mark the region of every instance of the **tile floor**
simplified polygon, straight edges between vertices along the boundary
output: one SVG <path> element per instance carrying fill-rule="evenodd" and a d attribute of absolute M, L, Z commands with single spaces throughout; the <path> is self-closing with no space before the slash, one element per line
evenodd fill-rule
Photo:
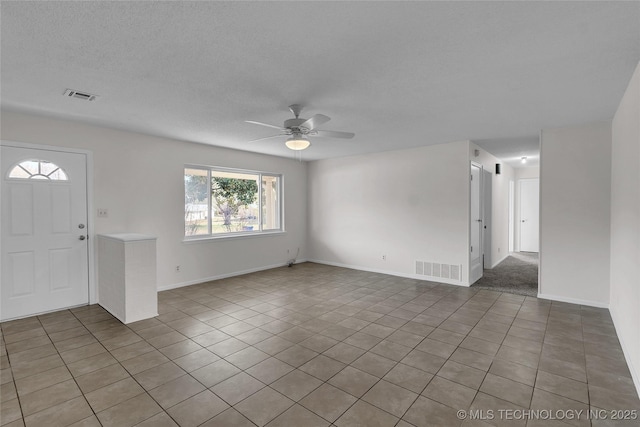
<path fill-rule="evenodd" d="M 159 293 L 159 317 L 124 326 L 99 306 L 95 305 L 2 323 L 1 372 L 1 426 L 9 426 L 245 426 L 441 426 L 638 425 L 638 420 L 616 425 L 589 419 L 584 412 L 581 418 L 549 421 L 523 420 L 524 409 L 545 410 L 640 409 L 640 404 L 607 310 L 586 307 L 476 289 L 444 285 L 307 263 Z M 457 410 L 474 410 L 484 421 L 457 418 Z"/>

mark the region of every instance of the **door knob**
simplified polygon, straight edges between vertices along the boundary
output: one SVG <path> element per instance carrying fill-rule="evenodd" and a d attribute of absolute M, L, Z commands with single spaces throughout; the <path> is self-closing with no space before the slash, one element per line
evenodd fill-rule
<path fill-rule="evenodd" d="M 83 224 L 79 224 L 78 227 L 80 229 L 84 229 L 85 227 L 85 225 Z"/>
<path fill-rule="evenodd" d="M 86 236 L 82 235 L 80 237 L 79 235 L 79 240 L 85 240 L 86 238 Z"/>

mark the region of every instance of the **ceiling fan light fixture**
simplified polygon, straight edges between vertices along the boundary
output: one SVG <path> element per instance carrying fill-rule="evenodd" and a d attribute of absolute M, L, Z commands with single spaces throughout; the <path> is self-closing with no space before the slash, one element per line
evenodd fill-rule
<path fill-rule="evenodd" d="M 292 137 L 288 139 L 285 143 L 286 147 L 292 150 L 297 151 L 303 150 L 307 148 L 311 145 L 309 140 L 301 136 L 292 136 Z"/>
<path fill-rule="evenodd" d="M 298 117 L 303 107 L 297 103 L 289 107 L 295 118 L 285 120 L 283 126 L 279 126 L 255 121 L 247 121 L 245 122 L 266 127 L 278 129 L 280 134 L 255 139 L 248 142 L 255 142 L 275 138 L 280 138 L 286 135 L 290 137 L 285 141 L 285 146 L 291 150 L 296 151 L 301 151 L 307 149 L 311 144 L 307 136 L 331 138 L 338 138 L 349 139 L 354 137 L 355 133 L 324 130 L 316 129 L 331 119 L 329 117 L 321 114 L 316 114 L 308 119 Z"/>

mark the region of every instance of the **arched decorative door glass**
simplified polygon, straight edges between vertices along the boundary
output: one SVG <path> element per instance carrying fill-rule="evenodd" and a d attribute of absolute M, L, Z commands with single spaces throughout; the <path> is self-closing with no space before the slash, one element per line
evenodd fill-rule
<path fill-rule="evenodd" d="M 68 181 L 69 179 L 67 174 L 64 170 L 54 163 L 43 160 L 24 160 L 13 167 L 10 171 L 8 177 L 14 179 L 34 179 L 58 181 Z"/>

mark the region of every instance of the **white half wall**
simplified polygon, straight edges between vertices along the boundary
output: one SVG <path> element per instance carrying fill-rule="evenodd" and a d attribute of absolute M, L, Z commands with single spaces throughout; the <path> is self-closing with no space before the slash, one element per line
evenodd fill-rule
<path fill-rule="evenodd" d="M 581 126 L 541 131 L 540 195 L 540 244 L 539 297 L 608 308 L 609 299 L 610 247 L 611 134 L 611 125 L 608 121 Z"/>
<path fill-rule="evenodd" d="M 308 182 L 309 194 L 309 259 L 319 262 L 416 278 L 416 260 L 462 266 L 461 281 L 438 280 L 468 286 L 469 196 L 469 141 L 463 141 L 411 149 L 309 162 Z"/>
<path fill-rule="evenodd" d="M 639 395 L 640 395 L 640 204 L 640 64 L 638 65 L 612 122 L 612 166 L 611 189 L 611 238 L 610 311 L 615 324 L 617 333 L 622 346 Z"/>
<path fill-rule="evenodd" d="M 157 236 L 157 282 L 160 290 L 282 265 L 300 249 L 299 260 L 306 257 L 307 204 L 306 199 L 306 163 L 295 160 L 173 140 L 101 127 L 7 111 L 2 111 L 1 139 L 6 140 L 89 150 L 93 152 L 94 166 L 94 207 L 108 209 L 109 218 L 96 218 L 96 212 L 89 212 L 89 218 L 95 223 L 95 234 L 133 232 Z M 285 233 L 276 235 L 184 242 L 184 186 L 183 169 L 185 164 L 198 164 L 272 172 L 284 175 Z M 180 264 L 180 273 L 174 270 Z"/>
<path fill-rule="evenodd" d="M 514 168 L 484 150 L 471 142 L 469 151 L 470 160 L 480 164 L 492 174 L 492 215 L 491 224 L 492 228 L 491 232 L 492 242 L 491 251 L 492 269 L 509 255 L 509 181 L 514 180 Z M 501 175 L 495 175 L 495 167 L 496 163 L 501 164 Z M 475 156 L 475 150 L 478 150 L 478 156 Z"/>

